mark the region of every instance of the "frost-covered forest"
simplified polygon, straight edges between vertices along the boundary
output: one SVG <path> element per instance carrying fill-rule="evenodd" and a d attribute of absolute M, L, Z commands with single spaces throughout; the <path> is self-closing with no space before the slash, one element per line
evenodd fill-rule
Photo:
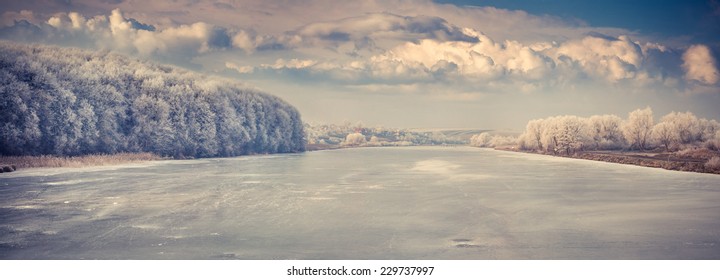
<path fill-rule="evenodd" d="M 36 45 L 29 46 L 0 41 L 0 155 L 75 155 L 128 152 L 152 152 L 160 155 L 176 157 L 203 157 L 232 156 L 256 153 L 296 152 L 305 150 L 305 139 L 302 121 L 297 110 L 279 98 L 244 88 L 236 82 L 206 76 L 173 67 L 149 63 L 108 52 L 97 52 Z"/>
<path fill-rule="evenodd" d="M 718 121 L 699 118 L 690 112 L 672 112 L 663 116 L 656 122 L 651 107 L 631 111 L 626 119 L 613 115 L 596 115 L 585 118 L 571 115 L 557 116 L 532 120 L 527 123 L 525 131 L 517 137 L 494 134 L 487 132 L 475 135 L 470 139 L 470 145 L 480 147 L 490 147 L 513 150 L 519 150 L 613 162 L 626 163 L 677 170 L 720 173 L 720 125 Z"/>
<path fill-rule="evenodd" d="M 517 137 L 497 135 L 488 132 L 475 135 L 471 138 L 470 145 L 480 147 L 516 146 L 518 149 L 535 151 L 556 154 L 571 154 L 578 151 L 595 150 L 635 150 L 639 151 L 656 150 L 663 150 L 667 152 L 673 152 L 685 149 L 702 148 L 716 151 L 720 149 L 720 122 L 696 117 L 692 112 L 672 112 L 662 117 L 656 123 L 651 107 L 629 112 L 627 120 L 615 115 L 594 115 L 586 118 L 571 115 L 555 116 L 542 119 L 535 119 L 528 122 L 524 132 Z"/>
<path fill-rule="evenodd" d="M 679 113 L 674 111 L 662 117 L 656 124 L 651 107 L 638 109 L 629 113 L 627 119 L 623 119 L 615 115 L 596 115 L 586 118 L 568 115 L 528 121 L 525 132 L 518 138 L 517 144 L 521 149 L 542 151 L 549 153 L 558 153 L 569 154 L 581 150 L 640 150 L 663 149 L 668 152 L 691 148 L 705 148 L 713 150 L 720 148 L 720 123 L 715 120 L 710 120 L 696 117 L 692 112 Z"/>

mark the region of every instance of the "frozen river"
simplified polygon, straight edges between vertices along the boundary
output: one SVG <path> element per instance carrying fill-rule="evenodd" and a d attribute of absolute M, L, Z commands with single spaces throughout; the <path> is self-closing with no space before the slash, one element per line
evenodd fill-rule
<path fill-rule="evenodd" d="M 409 147 L 405 148 L 364 148 L 239 158 L 165 161 L 110 167 L 86 168 L 30 169 L 0 174 L 0 259 L 449 259 L 720 259 L 720 175 L 675 172 L 649 168 L 463 147 Z"/>

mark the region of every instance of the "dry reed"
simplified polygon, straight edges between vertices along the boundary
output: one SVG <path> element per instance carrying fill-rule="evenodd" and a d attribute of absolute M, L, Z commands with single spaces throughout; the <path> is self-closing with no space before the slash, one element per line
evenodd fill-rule
<path fill-rule="evenodd" d="M 58 167 L 82 167 L 97 166 L 114 165 L 132 162 L 158 160 L 162 159 L 161 157 L 151 153 L 119 153 L 117 154 L 109 154 L 89 155 L 69 157 L 62 157 L 45 155 L 39 156 L 0 156 L 0 166 L 9 165 L 14 165 L 19 168 Z"/>

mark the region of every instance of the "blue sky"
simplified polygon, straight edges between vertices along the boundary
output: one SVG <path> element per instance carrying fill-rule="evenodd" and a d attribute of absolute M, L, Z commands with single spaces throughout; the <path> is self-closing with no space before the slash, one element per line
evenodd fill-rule
<path fill-rule="evenodd" d="M 297 107 L 306 121 L 317 123 L 363 122 L 368 125 L 414 128 L 476 128 L 521 130 L 529 119 L 568 114 L 583 116 L 609 113 L 625 117 L 630 110 L 652 106 L 657 118 L 672 111 L 691 111 L 704 118 L 720 119 L 720 76 L 717 58 L 720 51 L 720 6 L 716 0 L 704 1 L 451 1 L 411 0 L 355 1 L 312 0 L 302 1 L 263 0 L 87 1 L 26 0 L 4 3 L 0 7 L 0 39 L 111 51 L 242 81 L 248 85 L 281 97 Z"/>
<path fill-rule="evenodd" d="M 533 14 L 541 15 L 545 14 L 569 19 L 574 18 L 582 21 L 591 26 L 622 28 L 660 36 L 675 37 L 693 35 L 693 41 L 717 44 L 720 40 L 720 2 L 704 0 L 616 0 L 595 1 L 551 0 L 437 0 L 436 3 L 448 3 L 458 5 L 491 6 L 504 9 L 523 10 Z"/>

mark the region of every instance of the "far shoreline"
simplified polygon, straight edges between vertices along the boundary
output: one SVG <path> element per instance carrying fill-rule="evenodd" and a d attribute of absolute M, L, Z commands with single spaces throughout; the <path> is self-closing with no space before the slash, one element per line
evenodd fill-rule
<path fill-rule="evenodd" d="M 619 150 L 581 151 L 570 155 L 541 153 L 532 151 L 520 150 L 513 146 L 504 146 L 492 148 L 482 147 L 477 147 L 469 145 L 455 145 L 474 148 L 521 153 L 541 155 L 546 156 L 568 158 L 626 165 L 631 165 L 650 168 L 657 168 L 674 171 L 713 174 L 720 175 L 720 170 L 711 170 L 705 166 L 706 159 L 688 157 L 679 157 L 674 153 L 647 151 L 625 151 Z M 408 146 L 388 145 L 368 145 L 354 146 L 332 145 L 315 145 L 306 149 L 307 152 L 329 150 L 361 148 L 376 147 L 416 147 L 421 146 L 436 147 L 432 145 L 412 145 Z M 702 149 L 696 149 L 702 153 Z"/>

